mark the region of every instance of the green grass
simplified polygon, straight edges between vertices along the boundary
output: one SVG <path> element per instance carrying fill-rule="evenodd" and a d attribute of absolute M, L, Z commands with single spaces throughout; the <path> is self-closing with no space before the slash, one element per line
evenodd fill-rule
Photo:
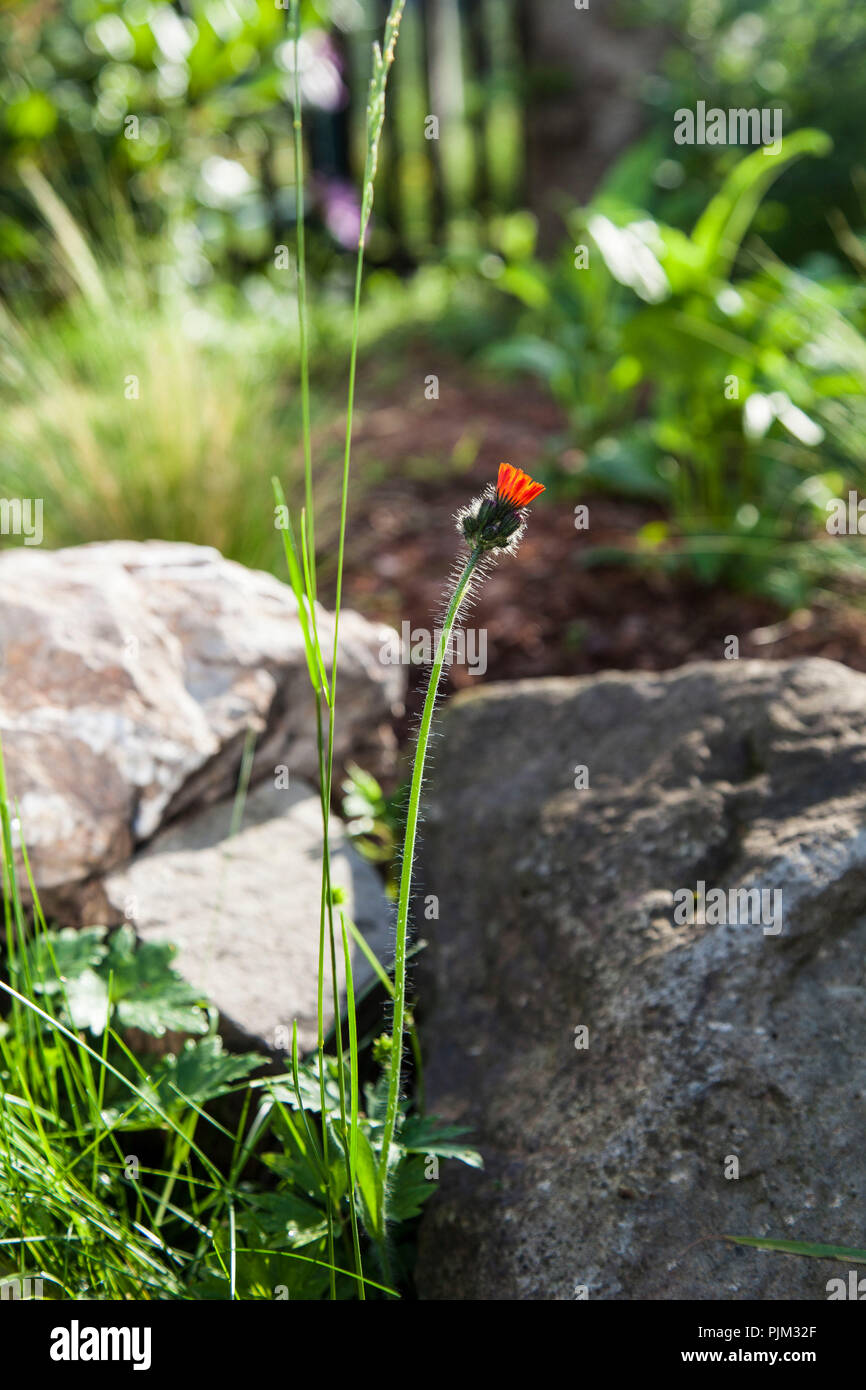
<path fill-rule="evenodd" d="M 340 1298 L 396 1296 L 411 1280 L 414 1223 L 435 1187 L 425 1172 L 431 1156 L 481 1163 L 453 1129 L 416 1114 L 402 1101 L 390 1184 L 388 1278 L 383 1276 L 384 1231 L 375 1201 L 375 1173 L 382 1151 L 390 1050 L 379 1042 L 373 1050 L 384 1065 L 376 1082 L 360 1087 L 373 1068 L 372 1039 L 359 1036 L 351 979 L 350 940 L 359 940 L 357 928 L 340 914 L 341 948 L 347 960 L 349 1051 L 342 1061 L 322 1047 L 312 1059 L 299 1058 L 295 1035 L 289 1069 L 282 1075 L 260 1075 L 260 1056 L 227 1054 L 215 1032 L 216 1012 L 174 971 L 169 946 L 136 946 L 129 927 L 55 931 L 44 920 L 23 853 L 13 850 L 14 807 L 5 784 L 0 751 L 0 839 L 5 935 L 0 974 L 0 1280 L 42 1280 L 43 1297 L 77 1300 Z M 186 1034 L 180 1051 L 135 1052 L 131 1037 L 160 1039 L 168 1028 Z M 35 901 L 28 909 L 21 891 L 22 872 Z M 379 962 L 374 964 L 390 995 L 395 987 Z"/>
<path fill-rule="evenodd" d="M 0 495 L 43 498 L 46 547 L 120 538 L 176 540 L 208 545 L 249 566 L 280 571 L 280 550 L 270 524 L 271 476 L 278 471 L 290 496 L 303 483 L 311 434 L 327 441 L 316 480 L 315 523 L 310 549 L 337 559 L 341 453 L 333 431 L 345 410 L 345 367 L 353 343 L 374 372 L 401 351 L 408 323 L 436 319 L 447 294 L 447 278 L 424 272 L 405 285 L 394 275 L 376 272 L 357 322 L 353 307 L 322 285 L 303 294 L 304 276 L 277 269 L 243 289 L 191 287 L 182 277 L 170 244 L 153 244 L 137 234 L 122 204 L 111 205 L 99 245 L 89 245 L 69 211 L 41 176 L 33 169 L 26 174 L 28 190 L 40 208 L 58 280 L 56 308 L 46 316 L 43 301 L 18 297 L 0 308 Z"/>

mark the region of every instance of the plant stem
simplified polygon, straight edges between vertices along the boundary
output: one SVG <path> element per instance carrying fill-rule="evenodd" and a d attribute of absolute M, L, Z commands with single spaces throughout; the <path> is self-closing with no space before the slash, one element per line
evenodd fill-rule
<path fill-rule="evenodd" d="M 418 818 L 425 763 L 436 699 L 452 630 L 481 555 L 480 550 L 473 549 L 455 586 L 439 637 L 421 718 L 410 790 L 399 891 L 394 970 L 394 999 L 389 1087 L 377 1184 L 381 1223 L 384 1228 L 385 1198 L 391 1144 L 395 1131 L 400 1092 L 406 993 L 406 954 L 408 919 Z"/>
<path fill-rule="evenodd" d="M 292 29 L 294 46 L 293 121 L 295 181 L 297 265 L 297 291 L 303 448 L 304 452 L 305 506 L 308 521 L 312 596 L 316 596 L 316 580 L 311 427 L 309 353 L 307 329 L 307 295 L 306 272 L 303 138 L 300 75 L 300 53 L 301 31 L 300 0 L 293 0 Z"/>

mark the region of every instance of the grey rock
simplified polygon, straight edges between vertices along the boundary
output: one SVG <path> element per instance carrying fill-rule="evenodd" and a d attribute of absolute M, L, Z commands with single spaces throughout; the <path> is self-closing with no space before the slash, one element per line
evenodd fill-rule
<path fill-rule="evenodd" d="M 735 1247 L 724 1234 L 808 1240 L 861 1247 L 866 1191 L 866 1025 L 866 677 L 826 660 L 790 663 L 703 663 L 669 673 L 535 681 L 463 694 L 447 708 L 428 805 L 423 852 L 424 892 L 438 894 L 441 914 L 422 959 L 427 1090 L 431 1109 L 469 1126 L 487 1162 L 484 1174 L 448 1164 L 422 1227 L 417 1286 L 425 1299 L 569 1300 L 585 1292 L 590 1299 L 825 1299 L 827 1279 L 847 1276 L 848 1265 Z M 702 882 L 710 888 L 782 890 L 780 931 L 769 910 L 758 920 L 739 909 L 739 925 L 681 923 L 681 892 Z M 588 766 L 589 789 L 575 790 L 575 767 Z M 724 1176 L 730 1158 L 738 1159 L 739 1178 Z"/>
<path fill-rule="evenodd" d="M 240 829 L 230 835 L 233 801 L 207 807 L 166 829 L 125 868 L 109 875 L 104 886 L 112 909 L 133 923 L 141 940 L 173 943 L 179 948 L 174 966 L 220 1010 L 222 1035 L 235 1045 L 254 1043 L 282 1053 L 291 1049 L 292 1020 L 297 1018 L 300 1048 L 314 1048 L 317 1034 L 319 915 L 322 836 L 319 795 L 308 784 L 294 780 L 287 789 L 264 783 L 247 797 Z M 332 820 L 332 884 L 343 889 L 345 900 L 335 914 L 339 987 L 343 996 L 345 983 L 339 909 L 355 922 L 381 960 L 390 956 L 390 914 L 377 872 L 352 849 L 339 822 Z M 352 945 L 352 965 L 356 994 L 373 978 L 366 958 Z M 334 1020 L 329 965 L 325 989 L 326 1027 Z"/>
<path fill-rule="evenodd" d="M 46 552 L 21 547 L 0 553 L 0 721 L 10 793 L 19 803 L 21 827 L 37 883 L 48 909 L 70 921 L 92 900 L 87 881 L 122 862 L 169 819 L 190 808 L 233 793 L 247 730 L 257 735 L 253 782 L 283 765 L 302 776 L 316 776 L 315 715 L 299 623 L 291 590 L 273 577 L 228 561 L 213 549 L 178 543 L 121 541 Z M 351 753 L 373 770 L 387 751 L 391 717 L 402 699 L 404 671 L 379 659 L 390 631 L 344 610 L 340 630 L 340 698 L 335 755 L 338 763 Z M 333 616 L 318 608 L 319 632 L 326 655 L 333 646 Z"/>

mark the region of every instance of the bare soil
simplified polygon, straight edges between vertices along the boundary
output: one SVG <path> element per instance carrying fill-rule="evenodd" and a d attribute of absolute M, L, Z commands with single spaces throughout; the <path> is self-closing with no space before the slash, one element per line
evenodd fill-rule
<path fill-rule="evenodd" d="M 601 495 L 580 498 L 591 508 L 589 530 L 575 530 L 572 498 L 557 501 L 549 491 L 532 506 L 528 528 L 516 557 L 505 556 L 485 581 L 468 624 L 487 633 L 487 668 L 482 676 L 454 663 L 448 677 L 450 690 L 475 683 L 544 675 L 587 674 L 606 669 L 664 670 L 698 659 L 723 659 L 727 637 L 738 637 L 740 657 L 780 659 L 817 654 L 866 671 L 866 613 L 841 601 L 788 615 L 767 599 L 630 564 L 588 564 L 594 548 L 632 548 L 639 528 L 662 514 L 652 505 Z M 510 387 L 477 378 L 458 362 L 440 375 L 440 400 L 423 399 L 424 363 L 414 364 L 406 379 L 384 391 L 362 384 L 354 460 L 363 485 L 351 514 L 344 583 L 346 601 L 370 617 L 396 626 L 430 630 L 441 614 L 446 583 L 460 549 L 453 514 L 494 478 L 503 459 L 537 476 L 567 433 L 558 408 L 533 384 Z M 425 679 L 423 666 L 411 668 L 407 718 L 410 722 L 419 709 Z M 565 455 L 566 466 L 574 466 L 574 450 Z"/>

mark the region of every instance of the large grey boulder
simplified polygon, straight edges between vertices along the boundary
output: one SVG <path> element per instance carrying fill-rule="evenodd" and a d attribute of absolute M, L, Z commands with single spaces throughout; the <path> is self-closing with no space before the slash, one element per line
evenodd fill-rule
<path fill-rule="evenodd" d="M 719 1238 L 726 1234 L 810 1240 L 862 1247 L 866 1188 L 866 676 L 817 658 L 795 663 L 738 662 L 694 665 L 675 672 L 534 681 L 461 695 L 447 709 L 428 805 L 423 853 L 424 893 L 439 896 L 440 921 L 425 924 L 424 1036 L 429 1105 L 469 1127 L 487 1162 L 484 1174 L 447 1164 L 423 1225 L 417 1284 L 427 1299 L 826 1299 L 828 1278 L 848 1275 L 846 1265 L 736 1247 Z M 765 899 L 725 899 L 725 914 L 711 890 L 763 890 Z M 688 923 L 689 889 L 702 896 L 707 908 Z"/>
<path fill-rule="evenodd" d="M 233 800 L 206 807 L 163 830 L 130 864 L 106 877 L 105 889 L 113 914 L 133 923 L 140 940 L 171 943 L 179 947 L 174 966 L 220 1010 L 222 1034 L 232 1043 L 255 1044 L 283 1054 L 291 1049 L 292 1021 L 297 1018 L 300 1048 L 312 1048 L 316 1045 L 322 836 L 320 797 L 313 788 L 298 779 L 287 786 L 264 783 L 247 796 L 238 825 Z M 339 821 L 331 820 L 331 885 L 342 890 L 342 900 L 335 913 L 339 990 L 344 995 L 345 978 L 339 911 L 355 922 L 380 960 L 390 955 L 390 913 L 377 872 L 350 846 Z M 353 943 L 353 979 L 357 995 L 372 978 L 372 969 Z M 334 1019 L 329 958 L 325 1002 L 326 1028 Z"/>
<path fill-rule="evenodd" d="M 98 901 L 88 883 L 125 860 L 166 821 L 191 808 L 215 801 L 233 792 L 248 729 L 257 735 L 252 782 L 282 766 L 311 779 L 316 771 L 315 716 L 299 622 L 291 590 L 275 578 L 224 559 L 215 549 L 178 543 L 121 541 L 48 552 L 22 547 L 0 553 L 0 725 L 11 795 L 18 800 L 22 832 L 38 886 L 50 911 L 71 921 Z M 372 767 L 391 736 L 389 722 L 402 697 L 404 671 L 379 659 L 389 632 L 346 610 L 340 626 L 340 704 L 336 728 L 336 762 L 351 753 Z M 333 616 L 318 608 L 319 632 L 326 655 L 333 645 Z"/>

